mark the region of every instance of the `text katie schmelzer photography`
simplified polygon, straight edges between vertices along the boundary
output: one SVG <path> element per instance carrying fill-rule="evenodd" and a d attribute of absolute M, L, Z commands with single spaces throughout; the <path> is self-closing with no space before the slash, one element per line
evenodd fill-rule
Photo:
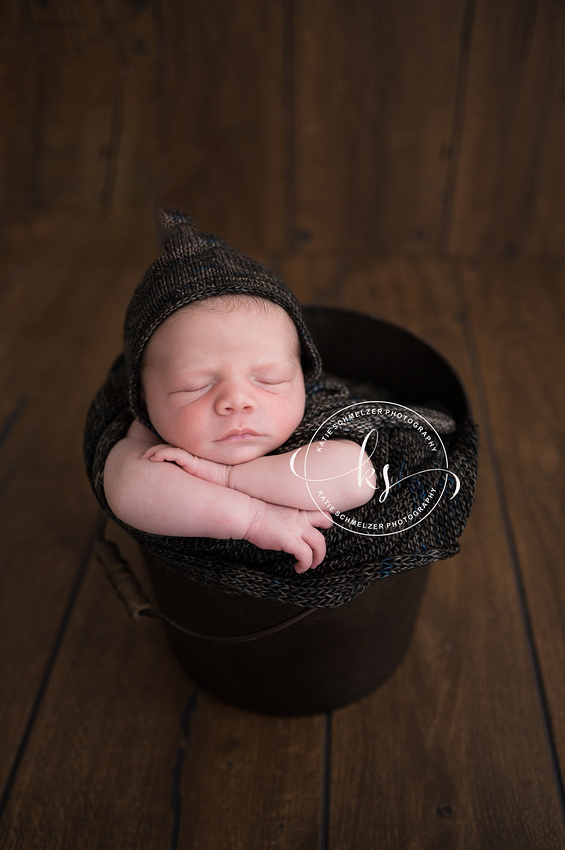
<path fill-rule="evenodd" d="M 449 469 L 447 454 L 442 439 L 430 422 L 414 410 L 395 403 L 372 401 L 353 404 L 337 411 L 325 420 L 315 432 L 306 450 L 302 472 L 296 469 L 296 460 L 299 450 L 293 454 L 290 461 L 292 472 L 306 482 L 311 498 L 318 509 L 328 513 L 335 524 L 353 533 L 371 536 L 384 536 L 400 533 L 427 519 L 444 495 L 449 475 L 453 478 L 455 486 L 449 498 L 456 496 L 461 485 L 458 476 Z M 325 443 L 332 439 L 350 439 L 350 428 L 354 424 L 357 435 L 364 428 L 364 438 L 360 446 L 357 473 L 359 487 L 366 481 L 376 492 L 370 503 L 374 515 L 367 519 L 366 511 L 362 520 L 341 511 L 327 498 L 323 485 L 332 478 L 316 479 L 308 474 L 309 458 L 311 466 L 311 453 L 323 452 Z M 372 459 L 379 443 L 379 431 L 376 422 L 389 429 L 393 423 L 411 431 L 421 443 L 417 468 L 407 469 L 408 457 L 398 460 L 399 469 L 392 469 L 390 463 L 384 463 L 381 469 L 368 462 L 366 458 Z M 403 497 L 397 499 L 397 514 L 388 510 L 386 523 L 379 515 L 379 507 L 386 501 L 394 498 L 402 492 Z M 407 487 L 400 486 L 412 478 L 409 490 L 413 503 L 407 508 Z"/>

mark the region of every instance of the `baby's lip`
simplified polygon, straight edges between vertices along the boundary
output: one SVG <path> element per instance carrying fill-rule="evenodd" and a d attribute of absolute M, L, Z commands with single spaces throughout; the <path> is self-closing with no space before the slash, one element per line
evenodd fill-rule
<path fill-rule="evenodd" d="M 233 429 L 226 433 L 223 437 L 218 440 L 218 442 L 229 441 L 236 441 L 239 439 L 243 440 L 247 438 L 260 436 L 258 433 L 251 429 L 247 428 L 243 428 L 241 429 Z"/>

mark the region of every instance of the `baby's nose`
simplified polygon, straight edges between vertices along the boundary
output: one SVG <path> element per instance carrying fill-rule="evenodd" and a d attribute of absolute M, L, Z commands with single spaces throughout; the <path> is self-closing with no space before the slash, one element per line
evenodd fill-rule
<path fill-rule="evenodd" d="M 231 382 L 221 387 L 217 395 L 215 404 L 216 412 L 222 414 L 253 411 L 256 407 L 256 402 L 252 388 L 243 383 L 235 382 Z"/>

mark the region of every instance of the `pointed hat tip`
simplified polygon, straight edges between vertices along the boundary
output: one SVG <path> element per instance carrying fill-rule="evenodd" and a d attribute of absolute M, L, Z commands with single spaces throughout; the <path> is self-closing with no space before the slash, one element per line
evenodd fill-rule
<path fill-rule="evenodd" d="M 164 244 L 169 241 L 176 235 L 182 235 L 194 239 L 198 234 L 195 222 L 187 215 L 176 209 L 159 210 L 159 221 Z"/>

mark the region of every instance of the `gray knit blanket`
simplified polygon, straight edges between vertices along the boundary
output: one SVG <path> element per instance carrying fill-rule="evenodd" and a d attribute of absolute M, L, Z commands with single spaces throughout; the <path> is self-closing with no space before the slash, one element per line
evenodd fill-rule
<path fill-rule="evenodd" d="M 473 503 L 478 461 L 478 428 L 471 419 L 455 422 L 447 411 L 409 406 L 409 399 L 396 404 L 381 391 L 323 374 L 321 379 L 307 388 L 306 410 L 301 425 L 277 453 L 292 450 L 312 441 L 312 452 L 327 439 L 338 437 L 365 445 L 375 467 L 379 488 L 368 504 L 338 517 L 330 529 L 324 532 L 328 554 L 318 568 L 299 575 L 293 570 L 294 558 L 285 553 L 262 550 L 246 541 L 172 537 L 148 534 L 128 526 L 113 515 L 104 495 L 103 470 L 110 449 L 125 435 L 132 419 L 128 401 L 128 383 L 123 355 L 118 358 L 90 408 L 85 428 L 84 453 L 88 477 L 101 507 L 134 538 L 171 568 L 208 587 L 308 607 L 335 607 L 354 598 L 373 581 L 456 555 L 460 548 L 458 541 L 465 527 Z"/>

